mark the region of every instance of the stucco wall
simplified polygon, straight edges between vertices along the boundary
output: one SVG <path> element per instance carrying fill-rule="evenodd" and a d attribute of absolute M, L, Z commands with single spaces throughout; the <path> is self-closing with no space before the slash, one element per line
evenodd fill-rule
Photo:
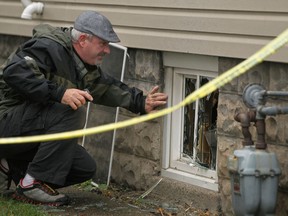
<path fill-rule="evenodd" d="M 237 112 L 247 112 L 248 108 L 244 104 L 242 98 L 242 93 L 244 88 L 247 84 L 256 83 L 262 84 L 267 90 L 280 91 L 288 91 L 288 64 L 287 64 L 265 62 L 252 69 L 247 73 L 221 88 L 220 92 L 218 110 L 218 168 L 219 182 L 222 204 L 222 208 L 226 215 L 233 215 L 232 210 L 230 179 L 227 164 L 228 157 L 233 154 L 234 150 L 242 148 L 243 135 L 242 134 L 240 124 L 234 120 L 234 114 Z M 280 178 L 278 193 L 277 211 L 277 215 L 287 215 L 288 207 L 287 209 L 288 175 L 287 170 L 288 162 L 287 158 L 288 150 L 288 141 L 287 126 L 288 115 L 279 115 L 275 116 L 266 116 L 266 139 L 268 146 L 268 150 L 276 153 L 281 166 L 282 174 Z M 219 58 L 219 72 L 222 73 L 239 63 L 241 60 L 225 58 Z M 278 97 L 273 100 L 268 100 L 266 105 L 276 105 L 283 106 L 288 105 L 287 97 L 280 101 Z M 255 131 L 255 127 L 251 124 L 251 131 L 254 142 L 256 138 Z"/>

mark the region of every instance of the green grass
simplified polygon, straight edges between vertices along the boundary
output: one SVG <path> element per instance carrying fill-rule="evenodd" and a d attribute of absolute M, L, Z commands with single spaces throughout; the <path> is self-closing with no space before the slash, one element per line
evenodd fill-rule
<path fill-rule="evenodd" d="M 0 216 L 48 216 L 48 214 L 42 209 L 40 207 L 28 204 L 17 202 L 13 200 L 9 200 L 0 196 Z"/>
<path fill-rule="evenodd" d="M 75 185 L 74 186 L 79 189 L 82 190 L 87 191 L 91 191 L 91 190 L 96 188 L 96 187 L 91 184 L 92 180 L 87 180 L 89 181 L 86 181 L 82 183 Z M 108 188 L 106 184 L 99 184 L 97 188 L 97 189 L 101 191 L 107 190 Z"/>
<path fill-rule="evenodd" d="M 9 199 L 0 195 L 0 216 L 49 216 L 48 212 L 43 206 L 39 206 L 18 202 L 14 200 Z M 88 181 L 81 184 L 76 185 L 76 187 L 82 190 L 89 191 L 90 191 L 95 187 L 91 185 L 91 181 Z M 102 191 L 102 192 L 108 189 L 106 185 L 99 185 L 98 189 Z"/>

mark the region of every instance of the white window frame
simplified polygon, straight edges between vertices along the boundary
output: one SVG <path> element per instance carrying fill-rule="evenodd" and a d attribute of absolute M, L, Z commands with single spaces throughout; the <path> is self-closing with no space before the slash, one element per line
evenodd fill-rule
<path fill-rule="evenodd" d="M 184 121 L 183 116 L 184 108 L 181 108 L 165 117 L 164 122 L 163 150 L 162 171 L 162 176 L 168 177 L 174 179 L 181 181 L 212 190 L 218 191 L 218 186 L 217 165 L 215 170 L 209 169 L 199 166 L 194 159 L 183 158 L 181 154 L 183 142 L 183 131 Z M 165 90 L 169 96 L 168 106 L 172 106 L 181 102 L 184 97 L 185 78 L 188 77 L 199 78 L 199 76 L 214 77 L 218 75 L 217 71 L 218 67 L 214 71 L 206 70 L 206 65 L 199 69 L 199 63 L 196 70 L 190 64 L 190 68 L 181 68 L 181 65 L 177 65 L 172 68 L 170 63 L 170 67 L 166 67 L 165 76 Z M 197 118 L 195 118 L 195 125 L 197 125 Z M 164 56 L 164 65 L 165 63 L 165 54 Z M 197 87 L 199 87 L 199 82 Z M 205 56 L 203 56 L 204 60 Z"/>

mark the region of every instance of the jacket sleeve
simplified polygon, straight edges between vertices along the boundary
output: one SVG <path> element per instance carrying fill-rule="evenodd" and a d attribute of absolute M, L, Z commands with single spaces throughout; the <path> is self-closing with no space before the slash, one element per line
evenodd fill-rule
<path fill-rule="evenodd" d="M 88 84 L 87 87 L 94 99 L 93 103 L 109 106 L 115 107 L 119 106 L 127 109 L 134 113 L 146 114 L 145 107 L 145 103 L 146 97 L 144 96 L 142 91 L 134 87 L 130 88 L 124 83 L 110 76 L 102 71 L 101 68 L 97 68 L 97 73 L 88 73 L 84 78 Z"/>
<path fill-rule="evenodd" d="M 50 58 L 47 49 L 44 44 L 38 41 L 32 40 L 25 45 L 13 56 L 11 60 L 3 70 L 3 77 L 6 83 L 15 90 L 29 100 L 36 102 L 46 102 L 50 100 L 56 101 L 60 102 L 65 91 L 65 87 L 60 86 L 56 83 L 51 81 L 46 78 L 48 72 L 53 71 L 54 69 L 53 63 Z"/>

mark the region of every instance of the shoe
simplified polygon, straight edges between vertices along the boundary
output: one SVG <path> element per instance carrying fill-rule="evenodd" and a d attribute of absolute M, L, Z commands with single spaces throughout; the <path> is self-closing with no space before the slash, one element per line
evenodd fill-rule
<path fill-rule="evenodd" d="M 20 182 L 16 188 L 16 190 L 12 197 L 16 200 L 17 200 L 33 204 L 47 205 L 52 206 L 58 206 L 67 205 L 69 202 L 69 197 L 63 194 L 59 194 L 58 192 L 54 190 L 46 184 L 40 181 L 34 181 L 33 184 L 26 187 L 22 186 L 22 183 L 23 179 L 21 179 Z"/>

